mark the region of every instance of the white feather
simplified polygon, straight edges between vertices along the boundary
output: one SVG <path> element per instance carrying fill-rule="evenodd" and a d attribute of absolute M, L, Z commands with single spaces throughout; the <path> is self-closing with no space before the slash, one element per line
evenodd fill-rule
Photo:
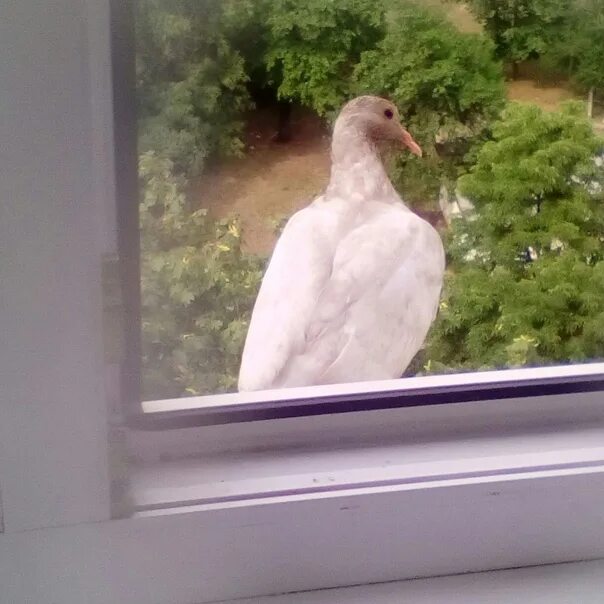
<path fill-rule="evenodd" d="M 444 269 L 444 254 L 438 234 L 429 224 L 403 207 L 378 202 L 366 203 L 353 213 L 343 211 L 345 202 L 341 200 L 324 201 L 320 199 L 291 218 L 278 242 L 258 295 L 244 350 L 239 381 L 240 391 L 399 377 L 422 345 L 437 310 Z"/>
<path fill-rule="evenodd" d="M 437 311 L 444 271 L 444 251 L 439 235 L 431 225 L 414 214 L 404 205 L 392 187 L 374 150 L 361 144 L 361 149 L 350 147 L 332 172 L 332 179 L 326 193 L 290 219 L 277 243 L 257 297 L 243 353 L 239 379 L 240 391 L 395 378 L 401 375 L 422 345 Z"/>

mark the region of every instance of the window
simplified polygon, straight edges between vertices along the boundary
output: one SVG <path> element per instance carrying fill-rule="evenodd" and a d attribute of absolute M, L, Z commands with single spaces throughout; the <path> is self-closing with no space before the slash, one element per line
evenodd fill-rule
<path fill-rule="evenodd" d="M 521 61 L 538 55 L 534 40 L 528 34 L 535 23 L 550 23 L 562 39 L 589 21 L 592 8 L 582 7 L 580 15 L 551 6 L 552 15 L 525 14 L 521 51 L 485 34 L 511 25 L 503 18 L 495 24 L 478 1 L 461 8 L 437 4 L 418 7 L 412 0 L 385 7 L 374 2 L 136 2 L 136 30 L 125 28 L 114 53 L 127 313 L 135 318 L 142 308 L 142 349 L 135 320 L 128 321 L 129 368 L 123 373 L 133 394 L 141 377 L 144 416 L 140 417 L 139 396 L 131 395 L 139 422 L 166 421 L 165 426 L 299 415 L 516 396 L 527 392 L 572 392 L 599 388 L 602 355 L 602 140 L 598 135 L 600 81 L 582 71 L 583 54 L 567 75 L 545 89 L 534 104 L 506 105 L 506 96 L 520 102 L 552 63 L 569 61 L 565 49 L 549 39 L 535 67 Z M 273 246 L 291 215 L 327 190 L 320 208 L 289 227 L 266 280 L 269 283 L 251 316 Z M 141 266 L 135 235 L 133 89 L 136 85 L 140 192 Z M 402 215 L 400 195 L 432 238 L 438 232 L 446 250 L 446 275 L 438 237 L 418 243 L 405 231 L 416 219 Z M 349 107 L 344 129 L 333 126 L 342 106 L 356 95 L 374 95 L 386 100 Z M 575 95 L 589 82 L 589 118 L 579 100 L 564 109 L 560 100 Z M 362 220 L 357 220 L 356 196 L 375 204 Z M 385 139 L 399 138 L 404 123 L 403 152 L 382 147 Z M 491 373 L 506 368 L 567 366 L 565 369 Z M 435 35 L 441 42 L 440 51 L 426 54 Z M 342 149 L 334 147 L 330 158 L 330 139 L 340 136 Z M 142 300 L 136 287 L 135 273 L 142 276 Z M 354 169 L 368 173 L 369 190 Z M 339 215 L 341 199 L 351 201 Z M 240 376 L 241 352 L 248 341 Z M 356 139 L 371 140 L 367 149 Z M 385 253 L 378 243 L 391 242 Z"/>
<path fill-rule="evenodd" d="M 603 411 L 600 391 L 554 395 L 525 389 L 519 398 L 492 400 L 492 384 L 478 396 L 469 385 L 466 394 L 482 400 L 250 422 L 232 422 L 230 412 L 245 402 L 238 395 L 223 416 L 203 419 L 216 425 L 167 430 L 183 408 L 152 421 L 151 413 L 142 414 L 147 430 L 126 430 L 143 462 L 127 467 L 132 505 L 122 514 L 109 508 L 109 474 L 123 468 L 122 459 L 107 454 L 108 399 L 113 400 L 116 362 L 102 358 L 101 265 L 109 288 L 120 268 L 131 336 L 141 333 L 135 320 L 138 271 L 137 239 L 127 229 L 136 229 L 136 157 L 128 131 L 135 125 L 133 98 L 123 80 L 134 75 L 134 61 L 124 61 L 134 40 L 124 18 L 129 5 L 112 1 L 118 188 L 123 203 L 131 186 L 130 204 L 120 203 L 120 221 L 114 217 L 111 75 L 109 68 L 109 2 L 61 0 L 49 6 L 8 2 L 0 21 L 6 120 L 1 120 L 2 140 L 11 141 L 0 163 L 2 272 L 3 376 L 0 382 L 0 481 L 4 533 L 0 534 L 0 582 L 3 601 L 55 601 L 202 602 L 472 571 L 602 557 Z M 335 387 L 341 410 L 349 411 L 378 384 Z M 136 337 L 126 339 L 127 362 L 122 365 L 124 391 L 137 383 Z M 553 381 L 570 382 L 570 373 L 587 373 L 596 366 L 536 369 L 556 374 Z M 446 396 L 458 395 L 450 382 L 468 377 L 436 376 L 401 380 L 405 385 L 448 380 Z M 523 375 L 505 372 L 472 374 L 472 380 L 515 380 Z M 573 578 L 593 588 L 597 564 Z M 102 255 L 115 251 L 115 227 L 120 223 L 120 264 Z M 273 403 L 258 399 L 266 418 L 290 403 Z M 209 407 L 210 400 L 184 397 L 173 404 Z M 132 389 L 128 401 L 140 412 L 140 395 Z M 308 396 L 306 414 L 311 404 L 330 402 Z M 274 396 L 298 398 L 282 388 Z M 383 392 L 370 395 L 381 405 Z M 69 574 L 56 572 L 58 562 Z"/>

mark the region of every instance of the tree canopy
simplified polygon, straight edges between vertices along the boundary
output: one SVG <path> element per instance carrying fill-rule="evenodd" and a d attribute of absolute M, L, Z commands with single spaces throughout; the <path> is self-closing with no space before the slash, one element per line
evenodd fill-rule
<path fill-rule="evenodd" d="M 377 45 L 375 49 L 364 52 L 355 71 L 356 91 L 387 96 L 398 105 L 403 120 L 425 151 L 421 163 L 402 155 L 393 174 L 404 193 L 419 197 L 424 196 L 433 197 L 439 186 L 441 172 L 453 169 L 460 164 L 469 145 L 484 134 L 490 120 L 498 114 L 504 104 L 504 87 L 502 67 L 493 57 L 493 44 L 483 35 L 460 33 L 441 13 L 408 0 L 397 3 L 386 36 Z M 441 162 L 444 156 L 452 160 L 448 165 Z M 410 189 L 413 180 L 416 188 L 415 192 Z"/>
<path fill-rule="evenodd" d="M 238 23 L 233 17 L 239 13 L 231 0 L 142 0 L 137 3 L 137 88 L 140 122 L 140 134 L 139 147 L 141 152 L 151 151 L 171 160 L 176 170 L 191 173 L 200 173 L 208 156 L 237 154 L 242 150 L 241 133 L 243 126 L 242 112 L 250 105 L 246 84 L 248 77 L 245 72 L 243 59 L 229 40 L 236 35 Z"/>
<path fill-rule="evenodd" d="M 476 203 L 476 211 L 471 220 L 457 219 L 453 224 L 447 247 L 450 258 L 450 270 L 438 320 L 430 339 L 427 355 L 430 371 L 449 367 L 475 369 L 604 358 L 604 277 L 603 246 L 604 220 L 603 169 L 593 159 L 604 143 L 595 136 L 580 104 L 573 103 L 558 113 L 546 113 L 534 106 L 511 105 L 493 127 L 492 140 L 483 146 L 470 173 L 460 178 L 460 191 Z"/>
<path fill-rule="evenodd" d="M 467 4 L 479 22 L 483 24 L 485 30 L 494 40 L 499 57 L 515 64 L 521 61 L 540 56 L 546 49 L 548 44 L 556 34 L 557 29 L 567 16 L 569 9 L 569 3 L 565 0 L 469 0 Z"/>
<path fill-rule="evenodd" d="M 551 42 L 545 54 L 547 60 L 570 75 L 576 83 L 585 88 L 595 88 L 604 89 L 604 0 L 580 0 L 574 4 L 558 34 Z"/>
<path fill-rule="evenodd" d="M 266 54 L 266 65 L 271 80 L 276 86 L 280 97 L 296 100 L 313 109 L 320 115 L 335 111 L 350 94 L 350 84 L 352 72 L 363 51 L 374 47 L 384 34 L 385 20 L 384 8 L 381 1 L 369 0 L 308 0 L 302 3 L 295 0 L 269 0 L 263 5 L 267 7 L 268 48 Z"/>

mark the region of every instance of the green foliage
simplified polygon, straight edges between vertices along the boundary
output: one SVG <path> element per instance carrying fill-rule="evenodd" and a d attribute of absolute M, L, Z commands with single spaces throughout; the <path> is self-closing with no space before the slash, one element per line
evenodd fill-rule
<path fill-rule="evenodd" d="M 472 142 L 484 135 L 489 122 L 504 105 L 504 85 L 501 65 L 493 59 L 493 47 L 489 40 L 480 35 L 460 33 L 442 14 L 408 0 L 403 0 L 398 3 L 387 33 L 375 49 L 364 52 L 354 74 L 358 91 L 387 96 L 397 104 L 404 122 L 423 148 L 424 158 L 420 161 L 404 155 L 398 159 L 393 171 L 394 180 L 399 183 L 404 195 L 412 200 L 424 197 L 435 198 L 443 176 L 456 179 L 457 169 Z M 450 162 L 442 162 L 443 157 L 449 158 Z"/>
<path fill-rule="evenodd" d="M 148 398 L 174 397 L 184 394 L 216 393 L 235 389 L 241 353 L 250 315 L 262 274 L 263 263 L 260 259 L 242 252 L 240 226 L 236 220 L 214 221 L 208 218 L 205 210 L 190 211 L 184 192 L 185 179 L 174 175 L 174 167 L 169 159 L 146 153 L 141 156 L 139 169 L 141 181 L 142 289 L 144 394 Z"/>
<path fill-rule="evenodd" d="M 587 88 L 597 88 L 604 89 L 604 0 L 582 0 L 575 3 L 558 35 L 553 39 L 548 47 L 545 58 L 550 63 L 569 74 L 580 86 Z"/>
<path fill-rule="evenodd" d="M 407 0 L 390 8 L 386 27 L 383 6 L 370 0 L 170 0 L 139 0 L 137 7 L 137 70 L 140 125 L 140 147 L 144 380 L 145 396 L 154 398 L 227 391 L 234 388 L 248 322 L 262 274 L 263 260 L 242 252 L 240 225 L 235 219 L 214 221 L 190 203 L 185 194 L 188 175 L 202 174 L 208 159 L 241 153 L 243 117 L 250 104 L 248 89 L 273 87 L 280 98 L 299 102 L 328 117 L 357 91 L 388 96 L 400 107 L 403 119 L 426 153 L 421 162 L 405 154 L 393 162 L 392 173 L 406 198 L 435 197 L 441 180 L 455 181 L 470 156 L 476 165 L 460 182 L 461 191 L 476 202 L 476 219 L 454 224 L 447 247 L 452 262 L 441 313 L 426 350 L 429 370 L 509 366 L 604 357 L 604 263 L 602 259 L 603 195 L 585 184 L 599 177 L 591 158 L 599 144 L 576 106 L 560 114 L 543 114 L 534 108 L 511 107 L 493 130 L 493 140 L 476 150 L 502 106 L 504 95 L 501 65 L 493 59 L 494 46 L 486 37 L 460 33 L 441 15 Z M 515 60 L 542 51 L 535 22 L 557 24 L 559 0 L 491 2 L 471 2 L 494 37 L 501 56 Z M 585 74 L 598 71 L 599 37 L 591 50 L 584 41 L 566 49 L 557 62 L 571 65 L 578 82 L 598 86 Z M 598 34 L 596 19 L 585 39 Z"/>
<path fill-rule="evenodd" d="M 237 0 L 140 0 L 137 5 L 137 83 L 139 104 L 140 134 L 139 146 L 141 152 L 151 151 L 172 161 L 178 172 L 200 173 L 207 157 L 236 154 L 241 151 L 242 112 L 249 104 L 243 58 L 232 46 L 230 40 L 237 37 L 240 9 L 236 10 Z"/>
<path fill-rule="evenodd" d="M 469 0 L 468 4 L 475 17 L 481 22 L 496 44 L 498 55 L 502 58 L 515 63 L 540 56 L 546 49 L 549 43 L 557 34 L 557 30 L 566 17 L 570 3 L 566 0 Z"/>
<path fill-rule="evenodd" d="M 229 39 L 232 46 L 244 60 L 245 71 L 248 77 L 248 86 L 256 92 L 269 87 L 266 63 L 266 55 L 268 48 L 268 33 L 267 16 L 272 0 L 233 0 L 225 6 L 225 18 L 229 24 Z"/>
<path fill-rule="evenodd" d="M 373 0 L 308 0 L 302 3 L 295 0 L 265 0 L 263 5 L 268 29 L 266 64 L 270 79 L 277 88 L 279 97 L 296 100 L 313 109 L 320 115 L 325 115 L 339 108 L 344 100 L 350 96 L 350 75 L 362 52 L 373 47 L 383 35 L 385 16 L 381 2 Z"/>
<path fill-rule="evenodd" d="M 604 358 L 604 250 L 603 246 L 604 220 L 603 170 L 594 161 L 594 155 L 604 147 L 602 141 L 596 138 L 580 104 L 572 103 L 559 113 L 545 113 L 535 106 L 510 105 L 499 122 L 493 126 L 493 140 L 482 146 L 473 169 L 459 180 L 460 191 L 475 202 L 476 212 L 472 220 L 457 219 L 453 224 L 447 245 L 450 262 L 444 295 L 438 319 L 430 337 L 426 355 L 430 372 L 450 368 L 482 369 Z"/>

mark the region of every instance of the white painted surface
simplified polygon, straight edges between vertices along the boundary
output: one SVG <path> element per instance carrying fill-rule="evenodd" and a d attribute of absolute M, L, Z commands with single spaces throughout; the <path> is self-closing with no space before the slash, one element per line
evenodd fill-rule
<path fill-rule="evenodd" d="M 509 434 L 490 437 L 476 434 L 466 439 L 376 443 L 327 449 L 314 446 L 279 450 L 249 451 L 141 465 L 133 468 L 131 473 L 132 499 L 138 509 L 155 509 L 224 502 L 239 499 L 252 500 L 304 494 L 349 492 L 369 488 L 424 488 L 447 481 L 487 482 L 503 475 L 530 475 L 536 472 L 558 474 L 563 471 L 604 471 L 604 428 L 600 426 L 534 434 Z"/>
<path fill-rule="evenodd" d="M 486 438 L 521 436 L 529 443 L 535 433 L 553 434 L 581 429 L 604 428 L 604 396 L 599 392 L 582 394 L 528 397 L 500 400 L 380 410 L 376 411 L 305 417 L 150 432 L 132 431 L 129 436 L 131 450 L 136 459 L 148 463 L 166 460 L 234 454 L 289 450 L 294 451 L 312 450 L 324 451 L 381 445 L 468 441 L 479 437 Z"/>
<path fill-rule="evenodd" d="M 373 492 L 369 490 L 351 495 L 286 498 L 268 503 L 237 503 L 123 520 L 0 535 L 0 601 L 14 604 L 102 604 L 186 604 L 455 573 L 584 559 L 588 551 L 594 557 L 604 557 L 602 493 L 604 489 L 604 473 L 554 476 L 504 477 L 484 483 L 433 484 L 426 488 Z"/>
<path fill-rule="evenodd" d="M 503 571 L 382 584 L 251 599 L 238 600 L 237 604 L 450 604 L 514 604 L 521 602 L 528 604 L 601 604 L 604 591 L 604 561 L 555 565 Z"/>
<path fill-rule="evenodd" d="M 101 254 L 109 249 L 106 208 L 112 202 L 102 195 L 98 170 L 106 171 L 109 160 L 98 140 L 102 117 L 91 101 L 91 90 L 97 90 L 108 70 L 107 3 L 80 0 L 6 1 L 0 4 L 0 141 L 0 298 L 0 474 L 5 528 L 7 532 L 108 518 L 108 491 L 106 420 L 103 386 L 100 273 Z M 94 61 L 89 52 L 89 33 L 96 34 Z M 109 101 L 110 89 L 105 87 L 101 104 Z"/>
<path fill-rule="evenodd" d="M 493 385 L 506 384 L 523 380 L 585 376 L 596 376 L 604 374 L 604 363 L 586 363 L 578 365 L 515 369 L 455 374 L 446 374 L 399 379 L 305 387 L 209 395 L 147 401 L 143 401 L 143 412 L 148 413 L 205 408 L 223 407 L 268 401 L 278 401 L 297 400 L 319 395 L 326 396 L 366 393 L 373 393 L 402 391 L 411 393 L 415 390 L 437 387 L 441 388 L 472 385 L 479 386 L 487 384 Z"/>

